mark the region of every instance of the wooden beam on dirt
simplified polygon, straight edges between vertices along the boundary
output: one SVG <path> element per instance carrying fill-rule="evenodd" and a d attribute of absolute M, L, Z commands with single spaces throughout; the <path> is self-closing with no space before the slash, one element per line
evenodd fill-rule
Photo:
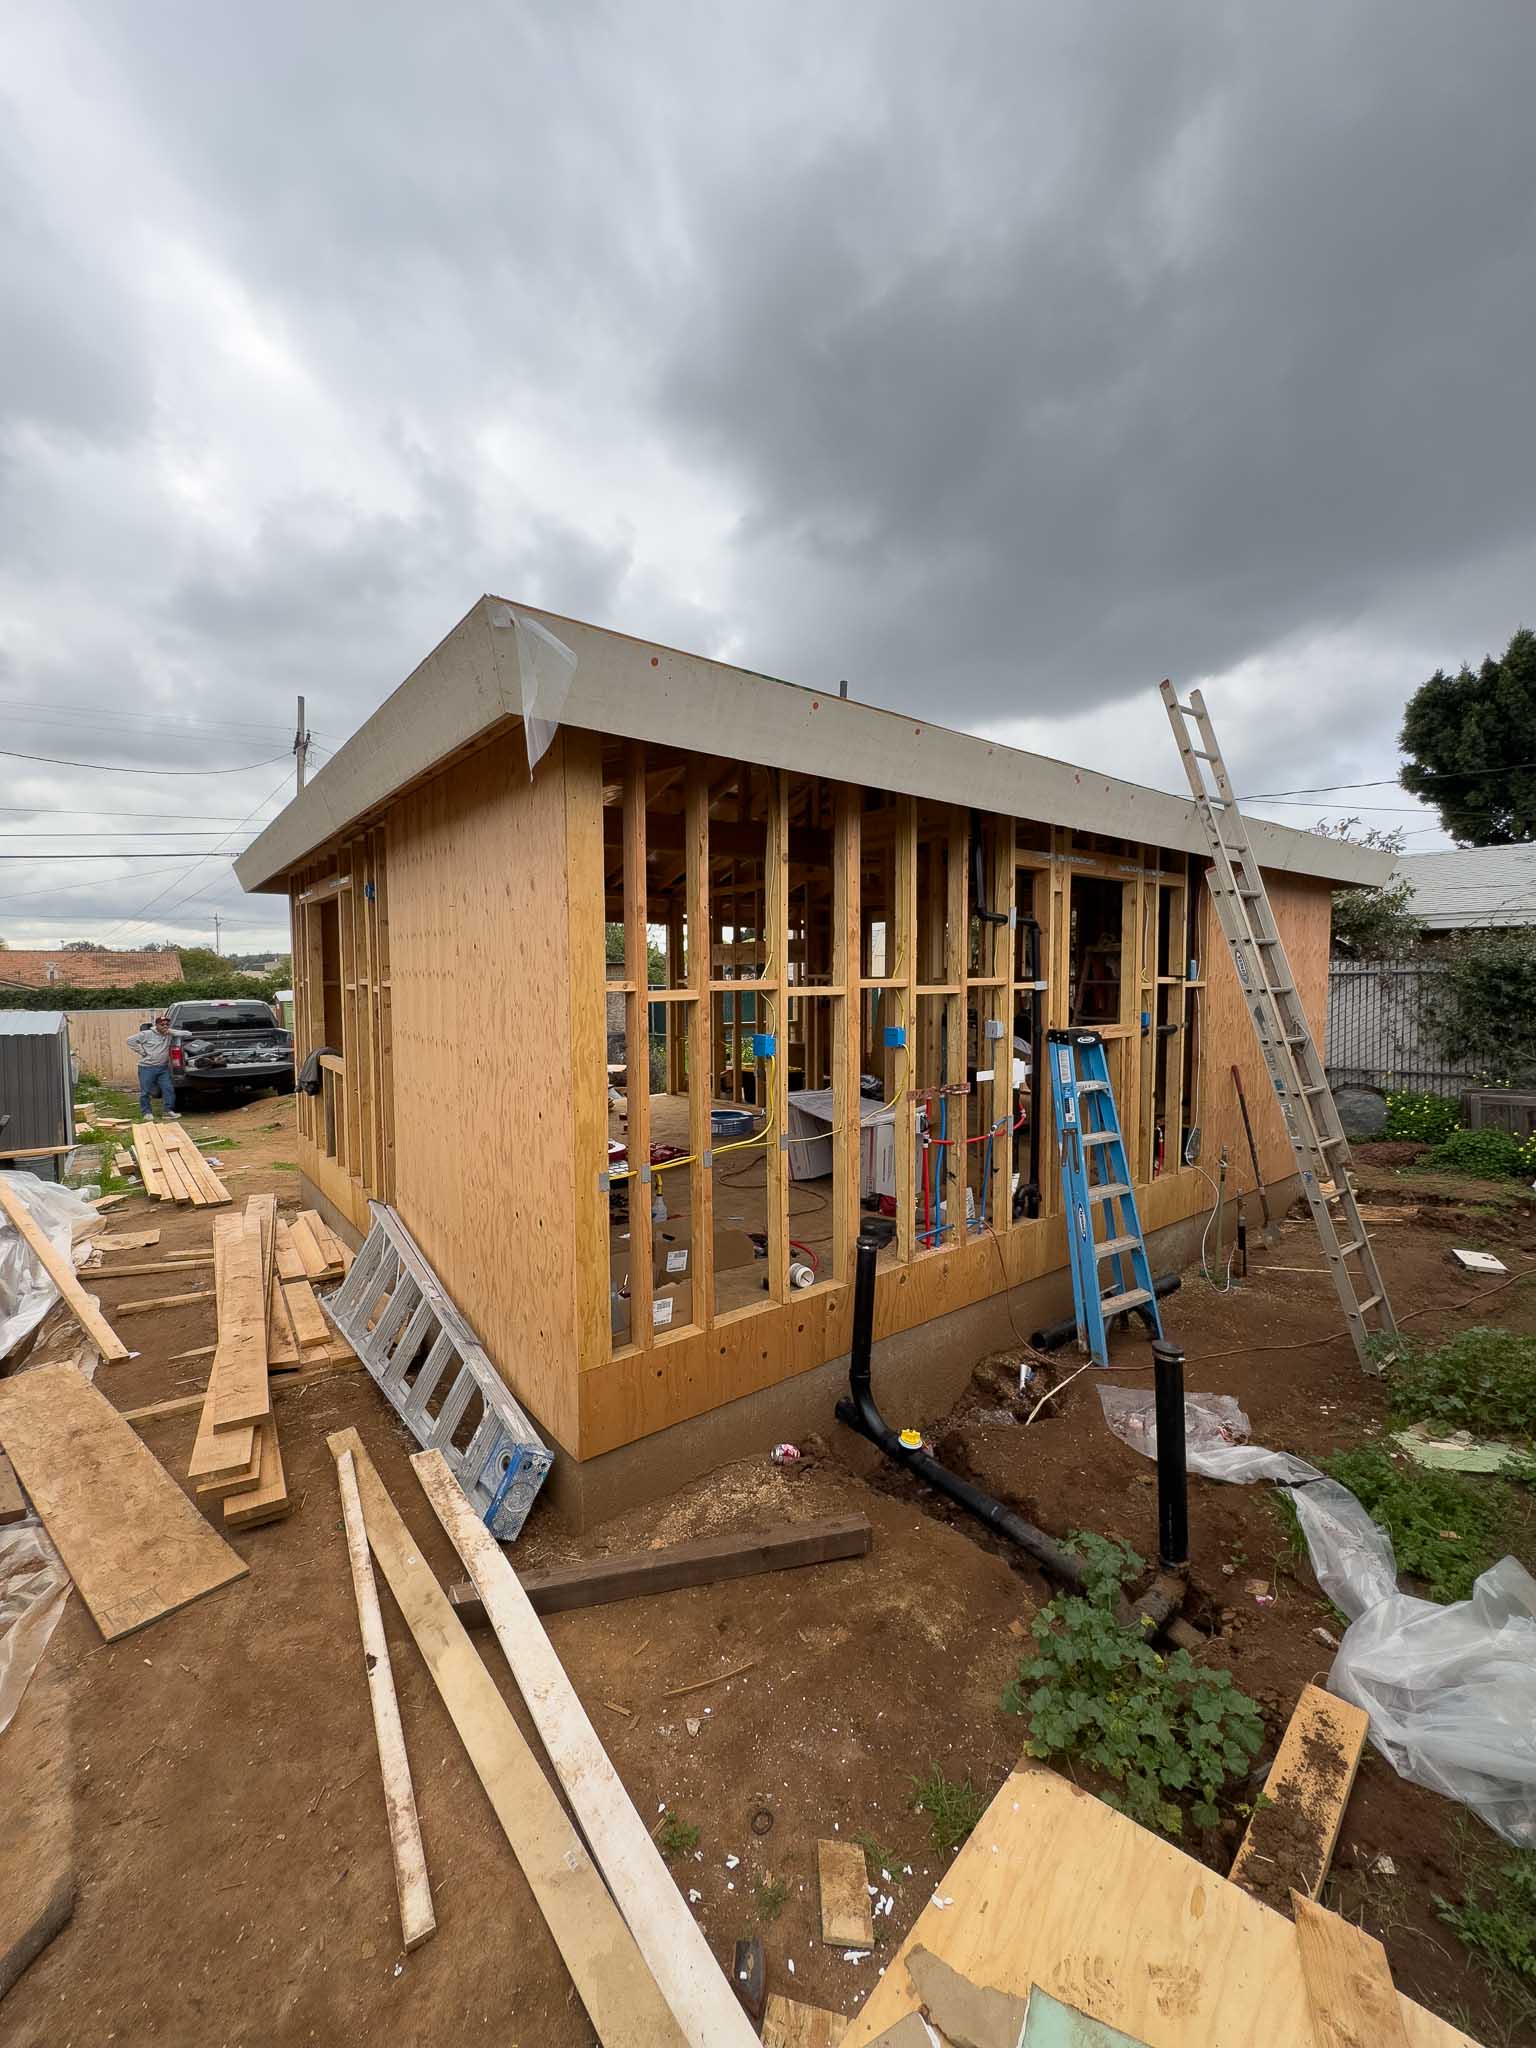
<path fill-rule="evenodd" d="M 1320 1907 L 1299 1892 L 1292 1896 L 1296 1935 L 1316 2044 L 1325 2048 L 1409 2048 L 1409 2038 L 1401 2006 L 1382 1944 L 1358 1926 Z"/>
<path fill-rule="evenodd" d="M 76 1142 L 66 1143 L 67 1144 L 0 1150 L 0 1161 L 21 1161 L 59 1156 L 76 1149 Z"/>
<path fill-rule="evenodd" d="M 395 1873 L 403 1942 L 408 1953 L 435 1932 L 435 1919 L 424 1849 L 397 1698 L 352 1455 L 348 1450 L 336 1462 L 348 1553 L 382 1779 Z"/>
<path fill-rule="evenodd" d="M 267 1364 L 267 1302 L 263 1279 L 263 1257 L 259 1222 L 255 1216 L 221 1218 L 216 1226 L 216 1238 L 222 1233 L 226 1262 L 220 1278 L 218 1348 L 209 1387 L 214 1428 L 224 1429 L 237 1424 L 260 1422 L 270 1411 Z"/>
<path fill-rule="evenodd" d="M 162 1273 L 194 1271 L 214 1264 L 213 1253 L 209 1251 L 181 1258 L 128 1264 L 112 1267 L 94 1267 L 89 1269 L 92 1279 L 100 1281 Z M 105 1241 L 97 1239 L 98 1248 Z"/>
<path fill-rule="evenodd" d="M 518 1574 L 521 1585 L 538 1614 L 560 1612 L 770 1572 L 866 1555 L 873 1541 L 869 1519 L 857 1514 L 784 1525 L 777 1530 L 744 1532 L 682 1543 L 658 1550 L 592 1559 Z M 471 1584 L 455 1585 L 449 1593 L 461 1618 L 472 1626 L 484 1622 L 483 1610 Z"/>
<path fill-rule="evenodd" d="M 109 1641 L 137 1629 L 244 1575 L 248 1567 L 212 1528 L 103 1395 L 69 1364 L 41 1366 L 0 1382 L 0 1440 L 103 1636 Z"/>
<path fill-rule="evenodd" d="M 767 2000 L 762 2029 L 762 2048 L 838 2048 L 850 2024 L 847 2016 L 771 1993 Z"/>
<path fill-rule="evenodd" d="M 873 1946 L 874 1932 L 871 1900 L 867 1889 L 867 1868 L 864 1851 L 852 1841 L 824 1839 L 817 1842 L 821 1940 L 834 1947 L 868 1949 Z"/>
<path fill-rule="evenodd" d="M 205 1388 L 197 1392 L 122 1411 L 122 1419 L 137 1427 L 145 1422 L 190 1414 L 202 1410 L 207 1394 Z M 275 1394 L 335 1376 L 337 1367 L 328 1365 L 312 1369 L 277 1375 L 270 1380 L 271 1391 Z"/>
<path fill-rule="evenodd" d="M 206 1288 L 160 1297 L 142 1298 L 117 1305 L 113 1312 L 118 1319 L 137 1314 L 164 1309 L 175 1308 L 202 1302 L 215 1303 L 216 1295 L 213 1289 Z"/>
<path fill-rule="evenodd" d="M 223 1496 L 223 1516 L 226 1527 L 243 1528 L 260 1525 L 285 1517 L 291 1508 L 275 1419 L 270 1415 L 254 1426 L 254 1446 L 256 1470 L 250 1483 L 238 1489 L 226 1490 Z"/>
<path fill-rule="evenodd" d="M 1301 1694 L 1263 1787 L 1267 1803 L 1253 1814 L 1228 1878 L 1282 1911 L 1293 1889 L 1316 1899 L 1332 1857 L 1369 1728 L 1369 1716 L 1358 1707 L 1308 1683 Z"/>
<path fill-rule="evenodd" d="M 685 2040 L 602 1879 L 496 1686 L 375 1471 L 354 1429 L 326 1438 L 333 1456 L 352 1451 L 370 1546 L 424 1659 L 563 1958 L 603 2048 L 685 2048 Z"/>
<path fill-rule="evenodd" d="M 90 1338 L 104 1360 L 119 1362 L 127 1359 L 129 1351 L 81 1287 L 73 1268 L 56 1250 L 4 1174 L 0 1172 L 0 1206 L 59 1291 L 75 1320 Z"/>
<path fill-rule="evenodd" d="M 411 1464 L 433 1509 L 466 1566 L 552 1764 L 594 1856 L 641 1953 L 692 2048 L 756 2048 L 755 2034 L 610 1760 L 505 1555 L 467 1499 L 439 1450 L 414 1454 Z"/>

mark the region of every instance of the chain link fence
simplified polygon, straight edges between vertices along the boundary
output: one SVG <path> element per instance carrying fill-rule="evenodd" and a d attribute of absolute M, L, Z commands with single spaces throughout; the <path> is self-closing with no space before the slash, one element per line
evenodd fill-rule
<path fill-rule="evenodd" d="M 1451 1063 L 1424 1022 L 1423 1001 L 1428 982 L 1443 971 L 1433 959 L 1406 958 L 1389 960 L 1333 961 L 1330 970 L 1325 1068 L 1334 1087 L 1353 1084 L 1388 1089 L 1410 1089 L 1450 1095 L 1481 1084 L 1483 1077 Z"/>

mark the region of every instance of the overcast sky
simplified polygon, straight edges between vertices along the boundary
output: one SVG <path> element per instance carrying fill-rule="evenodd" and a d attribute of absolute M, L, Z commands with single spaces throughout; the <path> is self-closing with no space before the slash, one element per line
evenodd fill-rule
<path fill-rule="evenodd" d="M 1478 660 L 1536 617 L 1536 129 L 1536 8 L 1527 0 L 1312 0 L 800 5 L 555 4 L 9 0 L 0 15 L 0 747 L 0 852 L 137 848 L 154 859 L 0 862 L 0 933 L 12 943 L 206 941 L 220 913 L 226 951 L 287 943 L 273 899 L 242 897 L 226 863 L 290 789 L 294 695 L 333 750 L 485 589 L 916 713 L 1175 788 L 1181 779 L 1154 685 L 1203 681 L 1242 791 L 1390 777 L 1403 699 L 1434 667 Z M 1255 808 L 1297 824 L 1371 803 L 1421 851 L 1446 843 L 1409 796 L 1389 787 Z M 18 752 L 116 765 L 124 774 L 13 759 Z"/>

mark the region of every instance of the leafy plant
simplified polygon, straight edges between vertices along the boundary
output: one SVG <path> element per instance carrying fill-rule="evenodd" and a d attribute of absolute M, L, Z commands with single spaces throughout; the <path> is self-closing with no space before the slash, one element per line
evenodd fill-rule
<path fill-rule="evenodd" d="M 1043 1758 L 1071 1755 L 1102 1771 L 1116 1784 L 1109 1802 L 1146 1827 L 1171 1835 L 1181 1833 L 1185 1799 L 1192 1817 L 1201 1827 L 1218 1824 L 1223 1791 L 1245 1778 L 1263 1735 L 1260 1711 L 1225 1672 L 1202 1669 L 1182 1648 L 1164 1656 L 1142 1635 L 1120 1623 L 1115 1610 L 1122 1578 L 1144 1562 L 1130 1548 L 1079 1533 L 1072 1544 L 1089 1569 L 1086 1594 L 1058 1596 L 1031 1626 L 1038 1650 L 1004 1691 L 1002 1706 L 1029 1719 L 1028 1754 Z"/>
<path fill-rule="evenodd" d="M 1437 1894 L 1433 1897 L 1440 1919 L 1452 1928 L 1489 1980 L 1492 1987 L 1528 2021 L 1536 2017 L 1536 1850 L 1509 1850 L 1502 1844 L 1470 1859 L 1463 1875 L 1460 1897 L 1453 1901 Z"/>
<path fill-rule="evenodd" d="M 1513 1496 L 1502 1482 L 1397 1463 L 1379 1446 L 1364 1446 L 1323 1460 L 1324 1470 L 1356 1495 L 1368 1514 L 1390 1534 L 1399 1569 L 1424 1581 L 1431 1598 L 1444 1604 L 1468 1598 L 1475 1579 L 1504 1553 L 1513 1516 Z"/>
<path fill-rule="evenodd" d="M 1420 988 L 1421 1020 L 1449 1066 L 1483 1075 L 1486 1085 L 1526 1086 L 1536 1077 L 1536 931 L 1523 927 L 1465 933 L 1436 953 L 1434 973 L 1425 977 Z"/>
<path fill-rule="evenodd" d="M 1387 1117 L 1380 1135 L 1384 1141 L 1402 1141 L 1421 1140 L 1426 1146 L 1441 1143 L 1459 1128 L 1459 1107 L 1456 1101 L 1424 1091 L 1389 1091 L 1386 1097 Z"/>
<path fill-rule="evenodd" d="M 675 1813 L 668 1813 L 656 1839 L 658 1847 L 664 1858 L 669 1861 L 690 1853 L 696 1848 L 700 1838 L 700 1827 L 688 1823 Z"/>
<path fill-rule="evenodd" d="M 778 1919 L 789 1896 L 788 1885 L 782 1881 L 766 1877 L 758 1885 L 756 1891 L 757 1918 L 764 1924 L 770 1924 Z"/>
<path fill-rule="evenodd" d="M 1473 1178 L 1503 1180 L 1521 1172 L 1521 1147 L 1509 1132 L 1494 1128 L 1478 1130 L 1456 1130 L 1428 1153 L 1424 1163 L 1433 1170 L 1458 1172 Z"/>
<path fill-rule="evenodd" d="M 878 1882 L 893 1889 L 901 1885 L 906 1874 L 905 1859 L 898 1856 L 883 1845 L 872 1834 L 864 1833 L 853 1838 L 865 1854 L 870 1882 Z"/>
<path fill-rule="evenodd" d="M 952 1856 L 968 1838 L 985 1810 L 985 1802 L 975 1790 L 969 1778 L 961 1782 L 949 1781 L 939 1766 L 934 1766 L 926 1779 L 913 1778 L 915 1807 L 929 1815 L 931 1840 L 936 1853 Z"/>
<path fill-rule="evenodd" d="M 1399 1423 L 1424 1422 L 1443 1435 L 1464 1429 L 1476 1435 L 1536 1440 L 1536 1336 L 1476 1326 L 1432 1347 L 1393 1339 L 1396 1356 L 1391 1395 L 1392 1420 Z"/>

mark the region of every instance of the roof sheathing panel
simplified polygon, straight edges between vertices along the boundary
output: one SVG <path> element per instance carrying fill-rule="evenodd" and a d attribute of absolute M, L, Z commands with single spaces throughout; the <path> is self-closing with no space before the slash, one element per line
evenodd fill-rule
<path fill-rule="evenodd" d="M 520 605 L 576 654 L 576 666 L 560 721 L 578 728 L 806 773 L 1201 854 L 1205 841 L 1192 802 L 1093 771 Z M 522 711 L 516 635 L 492 622 L 506 601 L 484 598 L 234 864 L 245 889 L 283 888 L 287 870 L 475 738 Z M 1391 872 L 1391 858 L 1285 827 L 1248 820 L 1254 851 L 1265 866 L 1342 882 L 1382 883 Z"/>

